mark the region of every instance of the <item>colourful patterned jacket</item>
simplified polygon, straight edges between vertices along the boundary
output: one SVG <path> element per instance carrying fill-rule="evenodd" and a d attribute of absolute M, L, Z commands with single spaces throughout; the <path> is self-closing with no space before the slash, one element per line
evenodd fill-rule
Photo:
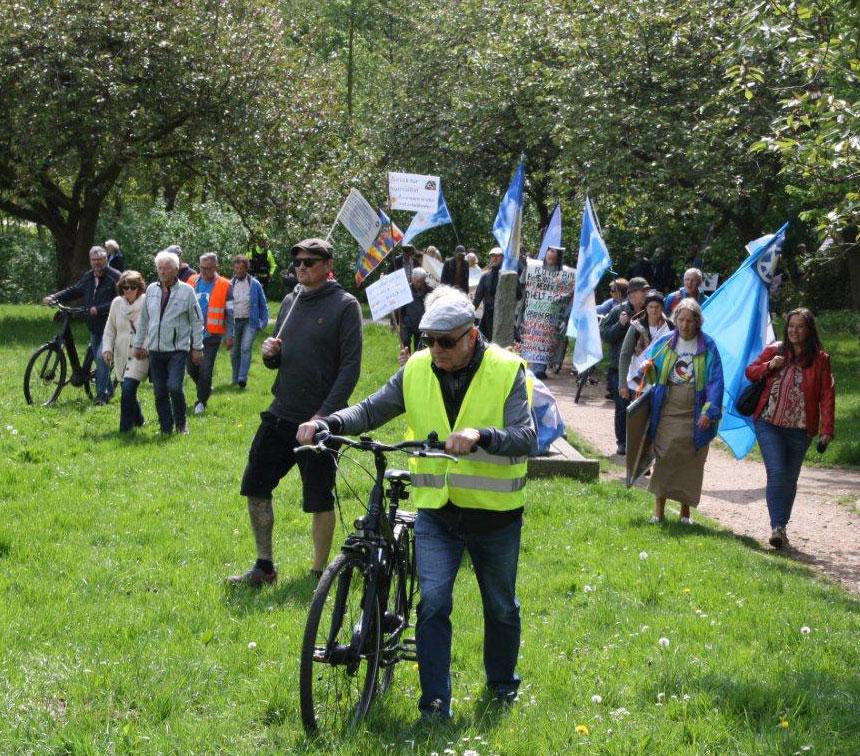
<path fill-rule="evenodd" d="M 699 449 L 710 443 L 716 435 L 718 425 L 722 415 L 722 403 L 724 388 L 723 372 L 720 356 L 715 343 L 710 336 L 699 332 L 697 351 L 693 359 L 695 388 L 694 417 L 692 432 L 695 448 Z M 679 332 L 675 331 L 664 337 L 654 345 L 654 356 L 648 361 L 645 376 L 647 383 L 652 384 L 652 406 L 649 424 L 648 437 L 653 440 L 656 434 L 667 392 L 670 376 L 678 357 L 675 350 L 679 336 Z M 711 425 L 704 431 L 697 426 L 698 419 L 703 413 L 711 419 Z"/>

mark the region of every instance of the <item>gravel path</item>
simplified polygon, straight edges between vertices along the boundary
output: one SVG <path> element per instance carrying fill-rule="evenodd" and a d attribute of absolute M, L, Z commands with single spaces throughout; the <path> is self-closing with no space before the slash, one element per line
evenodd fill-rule
<path fill-rule="evenodd" d="M 813 566 L 855 594 L 860 594 L 860 472 L 804 466 L 799 480 L 797 497 L 788 532 L 792 547 L 785 552 L 793 558 Z M 724 449 L 712 447 L 706 464 L 702 497 L 699 510 L 739 536 L 751 537 L 771 549 L 766 540 L 770 533 L 765 500 L 766 473 L 760 461 L 737 460 Z M 623 465 L 625 459 L 614 455 L 613 408 L 611 401 L 604 399 L 605 381 L 584 388 L 579 404 L 574 403 L 575 385 L 565 369 L 557 376 L 550 374 L 547 384 L 558 400 L 563 417 L 572 430 L 613 461 Z M 622 473 L 610 472 L 607 477 L 624 479 Z M 647 488 L 647 478 L 642 478 L 638 485 Z"/>

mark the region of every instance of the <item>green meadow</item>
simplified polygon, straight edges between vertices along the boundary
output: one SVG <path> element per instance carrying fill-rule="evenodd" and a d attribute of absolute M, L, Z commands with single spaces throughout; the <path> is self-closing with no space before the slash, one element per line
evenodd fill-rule
<path fill-rule="evenodd" d="M 511 709 L 500 710 L 485 697 L 481 657 L 482 627 L 477 586 L 467 563 L 461 571 L 455 592 L 453 678 L 455 718 L 448 726 L 417 726 L 417 672 L 413 663 L 398 666 L 391 690 L 378 701 L 359 730 L 336 740 L 307 741 L 298 714 L 298 654 L 312 585 L 306 576 L 311 554 L 308 517 L 301 512 L 299 475 L 294 470 L 276 492 L 275 552 L 281 582 L 257 593 L 225 588 L 224 576 L 249 567 L 255 551 L 238 485 L 259 414 L 267 405 L 272 377 L 255 355 L 247 391 L 230 388 L 228 354 L 221 354 L 207 414 L 189 419 L 190 436 L 159 438 L 150 385 L 141 388 L 147 425 L 129 438 L 118 436 L 118 402 L 98 408 L 86 401 L 82 390 L 67 386 L 55 407 L 30 407 L 23 402 L 22 377 L 30 352 L 54 332 L 49 310 L 32 306 L 0 306 L 0 753 L 79 754 L 125 753 L 516 754 L 844 754 L 860 752 L 860 601 L 801 566 L 700 518 L 693 527 L 649 527 L 650 498 L 620 485 L 555 479 L 530 482 L 519 574 L 523 619 L 520 698 Z M 364 368 L 354 398 L 363 397 L 383 382 L 396 366 L 397 340 L 380 325 L 365 330 Z M 342 523 L 350 523 L 362 507 L 341 484 Z M 362 493 L 368 480 L 356 465 L 343 464 L 345 481 Z M 833 354 L 836 364 L 857 365 L 846 338 Z M 844 431 L 842 447 L 849 458 L 856 442 Z M 403 428 L 396 423 L 379 434 L 395 440 Z M 860 402 L 844 408 L 857 428 Z"/>

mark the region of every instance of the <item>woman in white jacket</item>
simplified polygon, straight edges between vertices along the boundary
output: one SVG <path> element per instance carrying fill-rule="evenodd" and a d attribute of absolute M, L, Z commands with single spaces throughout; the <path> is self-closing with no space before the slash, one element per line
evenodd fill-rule
<path fill-rule="evenodd" d="M 113 301 L 110 309 L 102 343 L 102 356 L 107 365 L 113 365 L 115 374 L 121 383 L 121 399 L 120 432 L 128 432 L 145 424 L 137 396 L 138 385 L 148 374 L 148 358 L 136 359 L 132 354 L 132 341 L 137 331 L 140 315 L 144 303 L 145 281 L 138 271 L 126 270 L 120 277 L 117 283 L 119 294 Z"/>

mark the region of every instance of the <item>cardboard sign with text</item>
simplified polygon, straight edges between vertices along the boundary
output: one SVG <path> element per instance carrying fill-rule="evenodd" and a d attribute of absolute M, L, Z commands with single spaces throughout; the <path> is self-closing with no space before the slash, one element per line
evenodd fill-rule
<path fill-rule="evenodd" d="M 353 188 L 344 202 L 339 214 L 338 219 L 356 240 L 362 251 L 367 251 L 376 239 L 382 225 L 379 215 L 358 190 Z"/>
<path fill-rule="evenodd" d="M 413 295 L 405 272 L 402 268 L 382 278 L 366 288 L 366 292 L 372 318 L 378 320 L 413 300 Z"/>
<path fill-rule="evenodd" d="M 438 208 L 438 197 L 440 186 L 440 178 L 436 176 L 390 172 L 388 174 L 391 209 L 407 210 L 417 212 L 435 213 Z"/>

